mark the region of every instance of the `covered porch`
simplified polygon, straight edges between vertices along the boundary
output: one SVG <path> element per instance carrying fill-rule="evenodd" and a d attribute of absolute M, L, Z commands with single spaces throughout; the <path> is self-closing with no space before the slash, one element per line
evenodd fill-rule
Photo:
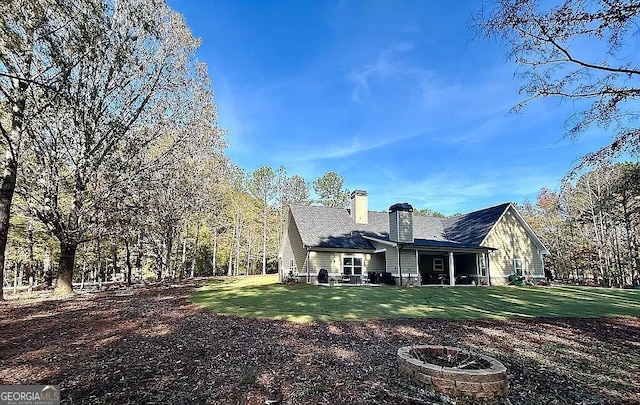
<path fill-rule="evenodd" d="M 491 248 L 417 248 L 416 250 L 418 269 L 421 285 L 490 285 L 489 253 Z"/>

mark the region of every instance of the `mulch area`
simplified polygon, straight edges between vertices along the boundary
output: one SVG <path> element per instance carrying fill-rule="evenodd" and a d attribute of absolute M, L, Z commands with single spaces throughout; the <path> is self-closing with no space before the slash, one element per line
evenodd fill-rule
<path fill-rule="evenodd" d="M 411 386 L 397 374 L 396 353 L 400 346 L 416 344 L 443 344 L 474 350 L 496 358 L 507 367 L 510 386 L 508 397 L 488 403 L 519 404 L 561 404 L 640 403 L 640 319 L 552 319 L 493 321 L 403 320 L 318 324 L 296 324 L 283 321 L 247 319 L 217 315 L 186 301 L 196 286 L 192 283 L 172 285 L 160 283 L 142 288 L 117 289 L 105 292 L 78 292 L 71 298 L 54 300 L 46 298 L 12 299 L 0 304 L 0 384 L 61 384 L 63 403 L 230 404 L 370 404 L 453 403 L 457 401 Z M 457 403 L 485 403 L 480 400 L 462 399 Z"/>

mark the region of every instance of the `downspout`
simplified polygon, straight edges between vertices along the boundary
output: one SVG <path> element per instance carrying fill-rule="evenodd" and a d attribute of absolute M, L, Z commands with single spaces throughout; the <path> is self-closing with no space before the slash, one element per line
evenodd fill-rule
<path fill-rule="evenodd" d="M 310 257 L 310 250 L 307 246 L 306 268 L 307 278 L 306 276 L 307 282 L 308 285 L 310 281 L 310 274 L 309 276 L 310 270 L 309 268 L 310 262 L 309 263 Z"/>
<path fill-rule="evenodd" d="M 401 254 L 402 246 L 401 244 L 397 244 L 398 262 L 398 268 L 400 279 L 400 286 L 402 286 L 402 279 L 401 260 Z"/>
<path fill-rule="evenodd" d="M 416 260 L 417 281 L 418 286 L 419 285 L 422 285 L 422 278 L 420 270 L 419 258 L 419 254 L 417 249 L 415 252 L 416 256 L 415 260 Z"/>

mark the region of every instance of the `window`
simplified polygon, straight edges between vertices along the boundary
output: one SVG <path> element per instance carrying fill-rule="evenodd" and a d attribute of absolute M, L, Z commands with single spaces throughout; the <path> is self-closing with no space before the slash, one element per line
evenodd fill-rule
<path fill-rule="evenodd" d="M 514 268 L 514 273 L 521 276 L 524 275 L 523 268 L 523 263 L 522 259 L 518 258 L 516 258 L 513 260 Z"/>
<path fill-rule="evenodd" d="M 486 265 L 485 256 L 483 255 L 479 255 L 478 258 L 478 263 L 479 275 L 482 276 L 486 276 Z"/>
<path fill-rule="evenodd" d="M 343 259 L 343 275 L 362 275 L 362 257 L 345 256 Z"/>
<path fill-rule="evenodd" d="M 444 270 L 444 262 L 442 258 L 434 258 L 433 261 L 433 268 L 434 272 L 443 272 Z"/>

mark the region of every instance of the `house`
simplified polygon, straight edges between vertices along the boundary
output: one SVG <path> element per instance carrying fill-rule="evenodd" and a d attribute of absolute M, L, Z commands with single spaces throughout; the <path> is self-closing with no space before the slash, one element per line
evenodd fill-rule
<path fill-rule="evenodd" d="M 405 203 L 393 204 L 387 212 L 368 211 L 368 196 L 365 191 L 357 190 L 351 194 L 351 209 L 314 206 L 291 206 L 278 257 L 280 281 L 292 273 L 301 281 L 309 283 L 327 282 L 327 277 L 341 282 L 358 283 L 365 282 L 407 284 L 443 284 L 447 285 L 466 284 L 507 284 L 509 275 L 514 274 L 544 279 L 544 255 L 549 252 L 512 203 L 507 203 L 450 218 L 439 218 L 414 215 L 412 205 Z"/>

